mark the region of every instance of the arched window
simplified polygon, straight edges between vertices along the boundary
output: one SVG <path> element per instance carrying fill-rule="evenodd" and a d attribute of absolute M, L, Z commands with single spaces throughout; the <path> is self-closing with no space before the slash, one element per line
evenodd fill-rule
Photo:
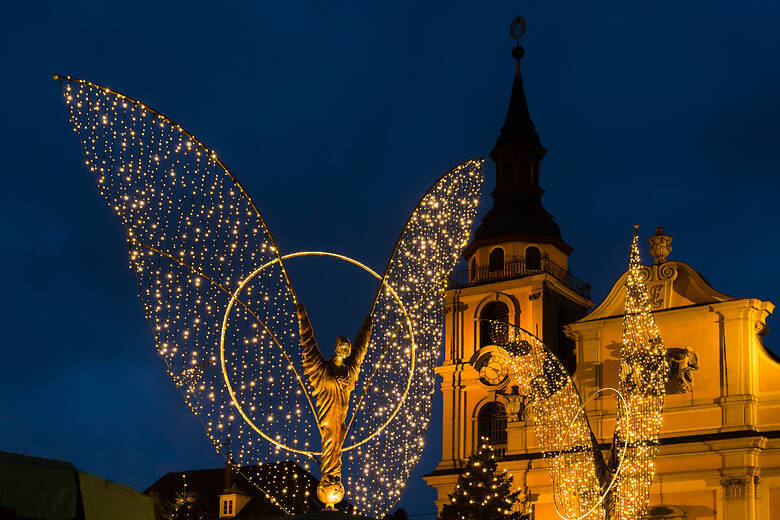
<path fill-rule="evenodd" d="M 507 443 L 507 416 L 505 408 L 503 404 L 496 402 L 487 402 L 480 410 L 478 416 L 478 437 L 477 441 L 481 442 L 484 437 L 488 443 L 492 445 L 502 445 Z"/>
<path fill-rule="evenodd" d="M 525 254 L 525 264 L 526 270 L 536 271 L 537 270 L 541 270 L 541 254 L 540 249 L 534 246 L 531 246 L 526 249 Z"/>
<path fill-rule="evenodd" d="M 471 262 L 470 260 L 469 279 L 471 281 L 475 281 L 477 276 L 477 262 L 476 257 L 472 257 Z"/>
<path fill-rule="evenodd" d="M 490 252 L 489 259 L 489 266 L 488 268 L 489 272 L 494 272 L 503 270 L 504 266 L 504 250 L 501 248 L 495 248 Z"/>
<path fill-rule="evenodd" d="M 498 323 L 508 323 L 509 319 L 509 310 L 506 304 L 500 301 L 493 301 L 484 306 L 480 314 L 480 348 L 492 344 L 505 345 L 508 339 L 508 326 L 502 326 Z"/>

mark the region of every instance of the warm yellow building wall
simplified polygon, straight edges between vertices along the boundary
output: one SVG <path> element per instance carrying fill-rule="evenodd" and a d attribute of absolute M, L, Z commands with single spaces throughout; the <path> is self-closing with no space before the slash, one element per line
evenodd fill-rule
<path fill-rule="evenodd" d="M 758 299 L 731 297 L 716 291 L 691 266 L 674 260 L 644 268 L 655 316 L 666 348 L 684 352 L 688 363 L 696 363 L 690 388 L 681 392 L 679 388 L 666 395 L 662 439 L 649 510 L 662 516 L 650 517 L 731 520 L 780 520 L 780 363 L 762 344 L 767 319 L 775 305 Z M 555 281 L 543 276 L 490 283 L 447 293 L 445 359 L 438 371 L 443 379 L 443 435 L 441 464 L 425 480 L 438 489 L 438 506 L 444 505 L 457 480 L 457 469 L 475 448 L 476 414 L 483 403 L 504 398 L 484 385 L 470 362 L 479 356 L 479 309 L 493 299 L 506 301 L 510 309 L 510 321 L 537 335 L 543 328 L 542 302 L 535 296 Z M 584 400 L 600 387 L 616 387 L 622 334 L 622 315 L 625 298 L 623 275 L 605 298 L 589 315 L 565 328 L 576 343 L 577 368 L 573 376 Z M 536 520 L 559 518 L 553 509 L 550 479 L 540 455 L 531 423 L 515 418 L 508 421 L 504 460 L 499 464 L 513 474 L 518 489 L 529 488 Z M 609 443 L 614 429 L 616 404 L 613 396 L 602 394 L 588 406 L 587 414 L 600 442 Z M 488 248 L 475 252 L 487 261 Z"/>
<path fill-rule="evenodd" d="M 766 332 L 766 319 L 774 308 L 772 303 L 755 299 L 733 298 L 715 291 L 689 266 L 680 262 L 666 262 L 645 268 L 648 287 L 655 296 L 654 313 L 666 349 L 685 349 L 696 354 L 691 389 L 673 391 L 666 396 L 660 449 L 650 505 L 684 513 L 689 518 L 769 520 L 780 517 L 780 512 L 770 503 L 771 487 L 780 473 L 780 456 L 776 439 L 780 437 L 780 364 L 763 346 L 761 335 Z M 574 380 L 585 397 L 599 387 L 616 386 L 622 329 L 622 310 L 625 294 L 622 276 L 601 304 L 585 318 L 567 328 L 577 343 L 578 365 Z M 614 428 L 615 399 L 608 396 L 593 402 L 587 411 L 600 442 L 609 442 Z"/>

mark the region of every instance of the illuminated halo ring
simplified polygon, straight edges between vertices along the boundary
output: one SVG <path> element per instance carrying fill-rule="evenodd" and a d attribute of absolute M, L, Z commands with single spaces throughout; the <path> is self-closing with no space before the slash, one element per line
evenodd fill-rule
<path fill-rule="evenodd" d="M 229 313 L 240 292 L 247 283 L 264 269 L 283 260 L 304 256 L 327 256 L 345 261 L 361 268 L 382 282 L 398 304 L 402 311 L 409 331 L 411 343 L 411 360 L 409 374 L 404 391 L 394 411 L 382 425 L 364 439 L 341 449 L 346 451 L 362 445 L 383 431 L 399 412 L 408 394 L 414 373 L 415 364 L 416 344 L 414 338 L 414 330 L 406 308 L 393 287 L 380 275 L 364 264 L 347 256 L 325 251 L 304 251 L 287 254 L 262 265 L 243 279 L 231 296 L 230 300 L 226 308 L 220 333 L 220 358 L 222 374 L 229 394 L 237 410 L 244 420 L 262 437 L 273 444 L 288 451 L 305 455 L 311 457 L 321 455 L 321 452 L 310 451 L 291 447 L 272 438 L 259 428 L 245 412 L 236 397 L 226 369 L 224 341 Z M 296 378 L 302 383 L 296 371 Z"/>
<path fill-rule="evenodd" d="M 624 448 L 618 466 L 612 479 L 609 485 L 599 498 L 599 500 L 585 513 L 577 517 L 570 517 L 566 516 L 559 510 L 557 502 L 555 498 L 555 483 L 553 483 L 553 504 L 558 515 L 564 520 L 582 520 L 592 513 L 604 500 L 611 490 L 617 481 L 624 463 L 629 441 L 628 436 L 625 437 Z M 621 406 L 625 411 L 627 407 L 626 400 L 619 390 L 611 387 L 605 387 L 597 390 L 583 403 L 575 416 L 570 422 L 566 432 L 571 432 L 571 427 L 584 411 L 585 407 L 589 404 L 601 393 L 605 391 L 614 391 L 618 398 Z"/>

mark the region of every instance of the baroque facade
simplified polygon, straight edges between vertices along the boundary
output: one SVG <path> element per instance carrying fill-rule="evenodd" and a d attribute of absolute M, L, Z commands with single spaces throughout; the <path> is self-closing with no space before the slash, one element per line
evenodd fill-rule
<path fill-rule="evenodd" d="M 515 51 L 516 69 L 507 117 L 491 156 L 496 165 L 496 188 L 491 194 L 495 202 L 464 252 L 468 270 L 454 274 L 446 294 L 445 356 L 436 372 L 442 377 L 443 419 L 442 457 L 436 469 L 425 477 L 428 484 L 437 489 L 440 509 L 454 488 L 461 467 L 484 435 L 502 454 L 502 463 L 524 494 L 520 508 L 537 519 L 557 519 L 552 502 L 552 487 L 532 427 L 532 418 L 525 415 L 525 398 L 518 393 L 500 347 L 492 344 L 489 328 L 480 319 L 507 320 L 537 335 L 564 363 L 585 401 L 597 388 L 617 386 L 626 273 L 620 277 L 600 304 L 590 301 L 590 287 L 573 276 L 567 263 L 571 248 L 562 239 L 559 227 L 541 205 L 540 162 L 545 153 L 528 112 L 520 70 L 521 51 Z M 649 240 L 653 265 L 643 268 L 655 316 L 671 363 L 659 453 L 647 519 L 766 520 L 780 517 L 780 360 L 764 347 L 762 339 L 767 332 L 766 320 L 775 305 L 759 299 L 730 297 L 717 291 L 690 265 L 670 259 L 672 238 L 661 227 Z M 586 406 L 590 422 L 598 441 L 606 448 L 614 431 L 616 402 L 609 394 L 602 394 Z"/>

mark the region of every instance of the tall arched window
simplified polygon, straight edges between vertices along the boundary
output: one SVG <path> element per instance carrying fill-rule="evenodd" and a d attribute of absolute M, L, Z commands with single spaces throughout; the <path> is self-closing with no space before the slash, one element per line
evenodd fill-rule
<path fill-rule="evenodd" d="M 493 249 L 490 253 L 489 258 L 489 266 L 488 268 L 489 272 L 501 271 L 504 267 L 504 251 L 501 247 Z"/>
<path fill-rule="evenodd" d="M 478 416 L 478 437 L 477 441 L 481 442 L 484 437 L 486 441 L 492 445 L 502 445 L 507 443 L 507 417 L 505 408 L 502 403 L 494 402 L 487 402 L 480 410 Z"/>
<path fill-rule="evenodd" d="M 470 260 L 469 279 L 471 281 L 475 281 L 477 276 L 477 262 L 476 257 L 472 257 L 471 262 Z"/>
<path fill-rule="evenodd" d="M 541 253 L 539 249 L 535 246 L 531 246 L 526 249 L 525 254 L 525 266 L 527 270 L 541 270 Z"/>
<path fill-rule="evenodd" d="M 509 319 L 509 310 L 507 305 L 500 301 L 494 301 L 485 305 L 480 314 L 480 348 L 489 345 L 497 344 L 502 345 L 506 344 L 507 340 L 508 326 L 500 326 L 499 323 L 508 323 Z"/>

